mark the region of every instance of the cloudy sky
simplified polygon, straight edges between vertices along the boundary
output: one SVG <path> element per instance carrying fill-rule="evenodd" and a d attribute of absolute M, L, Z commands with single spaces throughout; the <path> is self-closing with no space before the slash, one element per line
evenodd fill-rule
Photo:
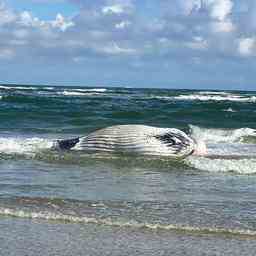
<path fill-rule="evenodd" d="M 250 0 L 75 0 L 0 0 L 0 83 L 45 84 L 61 85 L 116 86 L 143 87 L 241 89 L 256 90 L 256 0 Z"/>

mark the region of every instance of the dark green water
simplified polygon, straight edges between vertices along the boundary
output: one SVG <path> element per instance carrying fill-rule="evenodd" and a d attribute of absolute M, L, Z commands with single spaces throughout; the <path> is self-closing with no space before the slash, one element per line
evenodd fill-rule
<path fill-rule="evenodd" d="M 234 255 L 254 255 L 256 244 L 256 205 L 255 201 L 256 189 L 256 93 L 242 92 L 171 90 L 115 88 L 88 88 L 33 86 L 0 86 L 0 248 L 4 255 L 39 255 L 83 255 L 81 251 L 87 251 L 86 255 L 124 255 L 125 253 L 135 255 L 222 255 L 228 252 Z M 80 152 L 60 152 L 52 150 L 53 141 L 57 139 L 85 135 L 94 130 L 116 124 L 143 124 L 161 127 L 171 127 L 181 129 L 196 138 L 206 142 L 208 149 L 208 155 L 204 157 L 191 156 L 181 161 L 175 161 L 166 158 L 103 154 L 99 153 L 91 154 Z M 12 248 L 8 245 L 14 241 L 20 241 Z M 34 233 L 38 234 L 38 240 L 32 237 Z"/>

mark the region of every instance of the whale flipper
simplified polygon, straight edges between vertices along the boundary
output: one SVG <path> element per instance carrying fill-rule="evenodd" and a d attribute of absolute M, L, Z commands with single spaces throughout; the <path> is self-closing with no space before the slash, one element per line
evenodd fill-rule
<path fill-rule="evenodd" d="M 73 148 L 79 141 L 79 137 L 76 138 L 63 140 L 57 140 L 57 148 L 63 150 L 68 150 Z"/>

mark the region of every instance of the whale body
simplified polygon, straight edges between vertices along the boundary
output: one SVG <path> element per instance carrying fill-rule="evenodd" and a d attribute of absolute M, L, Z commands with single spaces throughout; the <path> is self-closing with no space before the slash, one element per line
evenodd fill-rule
<path fill-rule="evenodd" d="M 161 128 L 143 125 L 117 125 L 101 129 L 91 133 L 86 136 L 72 139 L 56 141 L 59 149 L 70 150 L 68 149 L 91 152 L 108 152 L 129 153 L 133 153 L 143 155 L 167 156 L 177 158 L 182 158 L 194 153 L 196 146 L 196 142 L 185 133 L 183 131 L 173 128 Z"/>

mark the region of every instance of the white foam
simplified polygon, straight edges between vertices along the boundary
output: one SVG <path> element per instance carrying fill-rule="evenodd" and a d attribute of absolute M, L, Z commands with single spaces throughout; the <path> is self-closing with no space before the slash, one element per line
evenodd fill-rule
<path fill-rule="evenodd" d="M 193 156 L 188 158 L 187 157 L 186 162 L 191 166 L 199 170 L 217 173 L 222 173 L 233 172 L 239 174 L 255 174 L 256 172 L 256 159 L 214 159 L 203 157 L 197 157 Z"/>
<path fill-rule="evenodd" d="M 13 89 L 24 90 L 35 90 L 39 88 L 35 87 L 24 87 L 18 86 L 20 87 L 12 87 Z"/>
<path fill-rule="evenodd" d="M 11 154 L 33 154 L 41 150 L 49 149 L 53 147 L 53 142 L 50 140 L 45 139 L 36 137 L 30 138 L 16 138 L 13 137 L 9 138 L 0 138 L 0 153 Z"/>
<path fill-rule="evenodd" d="M 246 137 L 251 136 L 256 137 L 256 130 L 254 129 L 249 128 L 231 129 L 212 129 L 202 128 L 197 126 L 191 125 L 189 125 L 191 131 L 191 135 L 193 138 L 202 140 L 206 142 L 212 142 L 216 143 L 221 142 L 242 142 L 244 137 Z"/>
<path fill-rule="evenodd" d="M 59 92 L 57 93 L 62 95 L 69 96 L 83 96 L 94 95 L 98 95 L 101 93 L 95 92 L 87 92 L 83 91 L 83 92 L 71 90 L 70 91 L 68 90 L 64 90 L 63 92 Z"/>
<path fill-rule="evenodd" d="M 11 89 L 11 87 L 4 86 L 0 85 L 0 89 Z"/>
<path fill-rule="evenodd" d="M 232 113 L 236 112 L 238 112 L 234 110 L 230 107 L 227 109 L 222 110 L 225 112 L 234 112 Z"/>
<path fill-rule="evenodd" d="M 101 92 L 99 93 L 104 92 L 105 92 L 108 90 L 104 88 L 94 88 L 92 89 L 72 89 L 73 91 L 84 92 Z"/>
<path fill-rule="evenodd" d="M 242 96 L 229 94 L 225 95 L 207 95 L 197 94 L 193 94 L 191 95 L 181 95 L 173 97 L 173 99 L 178 100 L 187 100 L 194 101 L 192 100 L 205 101 L 225 101 L 242 102 L 252 102 L 252 103 L 256 102 L 256 96 L 244 97 Z"/>
<path fill-rule="evenodd" d="M 206 95 L 228 95 L 228 93 L 227 92 L 219 91 L 200 91 L 199 94 Z"/>
<path fill-rule="evenodd" d="M 216 234 L 244 235 L 245 236 L 256 236 L 256 231 L 252 230 L 240 229 L 235 229 L 208 227 L 195 227 L 186 225 L 176 224 L 163 224 L 142 222 L 142 223 L 135 220 L 128 221 L 124 221 L 114 220 L 110 218 L 100 218 L 81 216 L 76 216 L 58 213 L 49 212 L 45 211 L 36 212 L 32 212 L 21 210 L 17 210 L 9 208 L 0 208 L 0 214 L 13 217 L 27 218 L 36 219 L 41 219 L 53 221 L 61 221 L 78 223 L 91 224 L 105 225 L 117 227 L 135 228 L 137 229 L 141 228 L 145 228 L 155 230 L 159 229 L 169 231 L 193 232 Z"/>
<path fill-rule="evenodd" d="M 22 90 L 34 90 L 39 88 L 33 87 L 29 87 L 15 86 L 4 86 L 0 85 L 0 89 L 4 89 L 9 90 L 13 89 Z"/>
<path fill-rule="evenodd" d="M 203 128 L 196 126 L 190 125 L 191 132 L 191 136 L 196 140 L 201 140 L 205 142 L 207 146 L 207 155 L 204 157 L 198 157 L 194 156 L 190 157 L 185 160 L 191 167 L 201 170 L 212 172 L 234 172 L 240 174 L 252 174 L 256 173 L 256 144 L 243 143 L 244 138 L 252 137 L 256 137 L 256 130 L 250 128 L 230 129 L 211 129 Z"/>
<path fill-rule="evenodd" d="M 171 100 L 172 100 L 176 97 L 166 96 L 152 96 L 149 98 L 154 98 L 162 100 L 168 100 L 166 101 Z"/>
<path fill-rule="evenodd" d="M 84 96 L 87 94 L 73 91 L 69 91 L 65 90 L 62 92 L 57 93 L 60 94 L 67 96 Z"/>

